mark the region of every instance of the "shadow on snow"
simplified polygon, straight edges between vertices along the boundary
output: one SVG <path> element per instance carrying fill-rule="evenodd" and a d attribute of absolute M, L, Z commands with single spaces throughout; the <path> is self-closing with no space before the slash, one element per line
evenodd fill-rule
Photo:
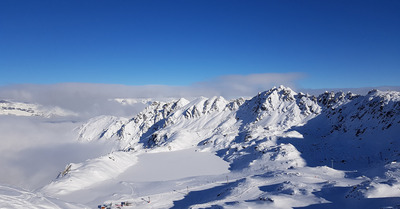
<path fill-rule="evenodd" d="M 241 179 L 230 183 L 226 183 L 220 186 L 218 186 L 208 189 L 198 191 L 194 191 L 190 192 L 181 200 L 174 201 L 174 206 L 170 208 L 172 209 L 190 208 L 190 206 L 197 204 L 201 204 L 223 199 L 232 193 L 230 192 L 241 183 L 245 181 L 245 179 Z M 212 206 L 212 208 L 218 208 L 218 206 Z"/>

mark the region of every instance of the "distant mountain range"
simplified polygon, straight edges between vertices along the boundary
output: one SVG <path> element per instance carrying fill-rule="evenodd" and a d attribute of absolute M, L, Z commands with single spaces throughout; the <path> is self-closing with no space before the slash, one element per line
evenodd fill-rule
<path fill-rule="evenodd" d="M 71 111 L 67 110 L 57 107 L 46 107 L 39 104 L 26 103 L 10 101 L 6 100 L 0 100 L 0 115 L 5 115 L 26 116 L 36 116 L 48 118 L 52 117 L 61 116 L 61 117 L 68 116 L 76 116 L 77 114 Z"/>

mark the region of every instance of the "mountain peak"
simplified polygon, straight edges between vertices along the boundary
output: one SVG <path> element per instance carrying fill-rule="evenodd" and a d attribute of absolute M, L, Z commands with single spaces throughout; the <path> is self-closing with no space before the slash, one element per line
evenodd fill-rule
<path fill-rule="evenodd" d="M 275 92 L 280 92 L 288 94 L 288 93 L 292 93 L 296 94 L 290 87 L 286 87 L 286 86 L 281 85 L 278 87 L 275 86 L 268 91 L 268 92 L 272 92 L 277 91 Z"/>
<path fill-rule="evenodd" d="M 250 100 L 254 100 L 258 102 L 255 103 L 268 103 L 273 104 L 271 105 L 277 104 L 283 101 L 294 101 L 297 94 L 297 93 L 288 87 L 284 87 L 282 85 L 278 87 L 274 87 L 267 91 L 261 92 L 255 97 L 254 97 Z"/>

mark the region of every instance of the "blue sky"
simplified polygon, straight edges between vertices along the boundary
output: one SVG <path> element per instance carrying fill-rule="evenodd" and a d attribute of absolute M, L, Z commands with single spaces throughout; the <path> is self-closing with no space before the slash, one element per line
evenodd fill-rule
<path fill-rule="evenodd" d="M 288 73 L 302 74 L 295 83 L 304 88 L 349 88 L 369 86 L 400 86 L 400 2 L 395 0 L 379 1 L 347 1 L 341 0 L 329 1 L 280 1 L 192 0 L 188 1 L 144 0 L 140 1 L 114 0 L 71 1 L 51 0 L 26 1 L 18 0 L 0 0 L 0 85 L 31 83 L 32 84 L 46 84 L 70 82 L 118 84 L 131 85 L 147 85 L 154 84 L 179 86 L 208 81 L 225 75 L 243 75 L 276 73 L 284 76 Z"/>

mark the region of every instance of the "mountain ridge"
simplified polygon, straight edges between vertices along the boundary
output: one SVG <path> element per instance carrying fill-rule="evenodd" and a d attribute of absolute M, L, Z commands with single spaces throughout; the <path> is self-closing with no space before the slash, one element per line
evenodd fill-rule
<path fill-rule="evenodd" d="M 90 174 L 91 162 L 105 164 L 103 171 L 117 166 L 122 173 L 125 169 L 118 167 L 118 161 L 123 160 L 122 164 L 131 165 L 135 163 L 125 159 L 134 159 L 139 154 L 149 152 L 170 152 L 194 148 L 199 151 L 214 153 L 229 164 L 231 174 L 242 176 L 234 190 L 242 192 L 258 184 L 261 191 L 255 192 L 251 198 L 269 199 L 264 195 L 271 195 L 271 191 L 263 190 L 264 181 L 281 179 L 288 179 L 279 184 L 293 194 L 300 196 L 318 198 L 313 192 L 323 190 L 322 186 L 334 188 L 346 185 L 354 185 L 357 189 L 347 191 L 344 196 L 354 198 L 385 197 L 385 191 L 400 189 L 400 138 L 400 92 L 372 90 L 365 96 L 341 92 L 326 92 L 317 96 L 294 92 L 289 87 L 279 86 L 260 93 L 247 100 L 241 98 L 229 101 L 222 97 L 200 98 L 190 101 L 182 98 L 171 102 L 153 102 L 133 118 L 121 118 L 113 116 L 101 116 L 92 119 L 78 129 L 80 141 L 115 141 L 119 144 L 110 154 L 78 166 L 73 165 L 70 173 L 43 188 L 43 192 L 48 194 L 59 190 L 66 194 L 89 187 L 99 181 L 93 178 L 92 182 L 85 176 Z M 315 182 L 309 188 L 298 182 L 294 183 L 292 174 L 300 178 L 311 175 L 322 179 Z M 85 186 L 80 185 L 72 189 L 64 190 L 69 180 L 85 178 Z M 244 199 L 238 206 L 249 204 L 250 199 Z M 218 204 L 226 207 L 230 205 L 222 199 Z M 329 183 L 332 179 L 336 179 L 334 183 Z M 258 177 L 265 180 L 257 181 Z M 392 196 L 398 195 L 395 191 Z"/>

